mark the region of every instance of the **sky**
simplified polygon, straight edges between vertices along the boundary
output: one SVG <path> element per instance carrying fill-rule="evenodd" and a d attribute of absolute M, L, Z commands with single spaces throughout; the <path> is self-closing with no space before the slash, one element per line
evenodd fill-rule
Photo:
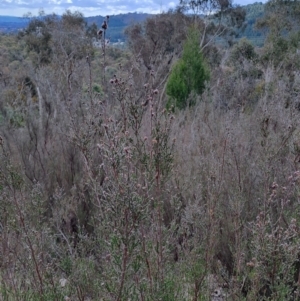
<path fill-rule="evenodd" d="M 179 1 L 180 0 L 101 0 L 26 0 L 0 0 L 0 15 L 9 16 L 17 16 L 21 17 L 30 12 L 34 17 L 38 15 L 42 9 L 47 14 L 54 14 L 61 15 L 68 9 L 73 12 L 78 11 L 82 13 L 85 17 L 101 15 L 114 15 L 122 13 L 135 12 L 152 13 L 154 14 L 169 10 L 171 8 L 175 8 Z M 260 1 L 258 0 L 234 0 L 233 3 L 236 4 L 244 5 Z"/>

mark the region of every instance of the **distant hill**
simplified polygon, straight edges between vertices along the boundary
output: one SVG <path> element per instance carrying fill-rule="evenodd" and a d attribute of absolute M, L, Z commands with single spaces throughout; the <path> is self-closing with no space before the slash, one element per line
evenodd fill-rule
<path fill-rule="evenodd" d="M 124 30 L 128 25 L 137 22 L 143 22 L 147 18 L 154 15 L 143 13 L 128 13 L 126 14 L 122 14 L 114 15 L 110 16 L 109 26 L 109 30 L 107 32 L 107 36 L 112 42 L 116 42 L 119 40 L 125 41 Z M 29 19 L 24 18 L 20 17 L 4 16 L 0 16 L 0 32 L 7 33 L 16 33 L 17 31 L 26 27 L 29 21 Z M 85 19 L 88 25 L 95 23 L 99 27 L 101 26 L 103 21 L 105 17 L 103 16 L 95 16 L 93 17 L 86 17 Z"/>
<path fill-rule="evenodd" d="M 149 14 L 139 13 L 129 13 L 116 15 L 110 17 L 109 31 L 107 33 L 107 37 L 113 42 L 120 40 L 125 41 L 124 29 L 131 24 L 137 22 L 142 22 L 153 15 Z M 260 32 L 256 31 L 254 27 L 256 20 L 264 15 L 264 9 L 265 5 L 260 2 L 255 2 L 257 3 L 242 6 L 246 12 L 246 26 L 243 32 L 241 32 L 239 37 L 245 37 L 252 41 L 254 44 L 259 45 L 263 44 L 264 38 Z M 105 17 L 103 16 L 87 17 L 86 20 L 89 26 L 94 23 L 99 27 L 100 27 Z"/>
<path fill-rule="evenodd" d="M 152 14 L 140 13 L 129 13 L 125 14 L 121 14 L 115 15 L 110 16 L 109 21 L 109 29 L 107 32 L 107 38 L 109 38 L 112 42 L 116 42 L 119 40 L 123 41 L 125 40 L 124 31 L 126 27 L 133 23 L 145 21 L 147 18 L 153 16 Z M 95 16 L 93 17 L 86 17 L 87 24 L 90 25 L 94 23 L 96 24 L 98 28 L 100 28 L 102 24 L 105 17 L 103 16 Z"/>
<path fill-rule="evenodd" d="M 240 37 L 245 37 L 257 45 L 262 45 L 264 41 L 264 36 L 259 31 L 255 30 L 255 23 L 257 19 L 261 18 L 264 14 L 265 5 L 263 3 L 259 2 L 260 3 L 256 2 L 258 3 L 250 4 L 242 7 L 245 9 L 246 13 L 246 21 L 247 25 L 245 29 L 240 35 Z"/>
<path fill-rule="evenodd" d="M 132 23 L 141 22 L 154 15 L 143 13 L 128 13 L 126 14 L 122 14 L 114 15 L 110 16 L 109 25 L 109 29 L 107 32 L 107 38 L 109 38 L 111 42 L 117 42 L 118 40 L 125 41 L 124 29 Z M 240 33 L 239 37 L 245 37 L 252 41 L 254 44 L 259 45 L 263 43 L 263 36 L 259 32 L 254 29 L 254 26 L 256 19 L 262 17 L 264 13 L 264 3 L 253 3 L 242 7 L 246 10 L 246 26 L 243 32 Z M 25 18 L 6 16 L 0 16 L 0 32 L 9 33 L 13 33 L 27 26 L 29 20 Z M 85 19 L 88 25 L 92 25 L 94 23 L 100 28 L 105 17 L 103 16 L 95 16 L 93 17 L 86 17 Z"/>
<path fill-rule="evenodd" d="M 16 23 L 20 24 L 21 22 L 21 24 L 28 23 L 28 19 L 26 19 L 22 17 L 6 16 L 0 16 L 0 23 Z"/>
<path fill-rule="evenodd" d="M 16 32 L 21 29 L 27 26 L 29 20 L 21 17 L 5 16 L 0 16 L 0 32 L 9 33 Z"/>

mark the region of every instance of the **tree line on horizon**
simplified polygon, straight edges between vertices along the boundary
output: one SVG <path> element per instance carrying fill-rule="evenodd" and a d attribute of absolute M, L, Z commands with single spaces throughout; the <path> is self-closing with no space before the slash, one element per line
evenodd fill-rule
<path fill-rule="evenodd" d="M 144 22 L 148 18 L 150 18 L 154 15 L 145 13 L 127 13 L 125 14 L 121 14 L 115 15 L 111 18 L 110 31 L 108 38 L 113 42 L 124 41 L 126 40 L 126 34 L 125 36 L 124 31 L 130 24 Z M 245 36 L 256 44 L 261 45 L 263 41 L 262 35 L 259 31 L 255 30 L 254 26 L 255 20 L 259 18 L 263 15 L 264 11 L 264 4 L 260 2 L 243 6 L 246 12 L 246 22 L 247 24 L 244 29 L 240 33 L 239 37 Z M 25 17 L 23 18 L 15 17 L 1 16 L 0 24 L 0 28 L 3 33 L 15 33 L 20 30 L 26 27 L 30 19 Z M 94 24 L 98 27 L 100 27 L 105 16 L 101 16 L 86 17 L 84 18 L 88 27 Z"/>

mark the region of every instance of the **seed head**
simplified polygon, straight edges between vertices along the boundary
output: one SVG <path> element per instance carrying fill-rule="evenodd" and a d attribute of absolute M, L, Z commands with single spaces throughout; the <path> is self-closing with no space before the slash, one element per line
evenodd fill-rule
<path fill-rule="evenodd" d="M 100 40 L 102 37 L 103 31 L 104 30 L 100 29 L 99 30 L 97 33 L 97 34 Z"/>
<path fill-rule="evenodd" d="M 102 27 L 102 29 L 106 30 L 107 28 L 107 24 L 106 20 L 104 20 L 101 27 Z"/>

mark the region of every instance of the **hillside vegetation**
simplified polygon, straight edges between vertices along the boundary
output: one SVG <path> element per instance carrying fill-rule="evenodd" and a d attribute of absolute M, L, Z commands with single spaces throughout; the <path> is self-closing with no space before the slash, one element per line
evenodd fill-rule
<path fill-rule="evenodd" d="M 162 301 L 273 300 L 300 300 L 300 250 L 300 62 L 299 1 L 270 1 L 266 4 L 264 14 L 255 25 L 264 37 L 264 43 L 258 48 L 245 38 L 234 40 L 246 25 L 244 10 L 225 1 L 181 1 L 179 9 L 148 18 L 144 23 L 131 24 L 125 31 L 128 47 L 123 50 L 109 46 L 105 41 L 109 34 L 112 17 L 104 17 L 100 25 L 87 28 L 83 14 L 67 12 L 61 17 L 33 18 L 24 31 L 16 35 L 0 35 L 0 301 L 66 300 Z M 202 9 L 218 11 L 203 18 L 196 13 Z M 191 8 L 196 14 L 183 14 Z M 101 47 L 92 46 L 95 38 Z"/>
<path fill-rule="evenodd" d="M 153 15 L 144 13 L 129 13 L 125 14 L 111 15 L 110 29 L 106 37 L 113 43 L 120 41 L 118 40 L 125 41 L 127 36 L 124 33 L 127 27 L 135 23 L 142 23 L 148 18 L 153 17 Z M 245 37 L 250 40 L 256 45 L 262 45 L 264 41 L 264 38 L 261 32 L 255 30 L 255 24 L 256 20 L 264 15 L 264 9 L 265 5 L 262 3 L 255 3 L 253 4 L 246 5 L 242 8 L 246 11 L 245 20 L 245 26 L 241 28 L 239 33 L 238 38 Z M 6 33 L 16 33 L 21 30 L 25 28 L 33 17 L 24 17 L 24 18 L 4 16 L 0 16 L 0 32 Z M 91 17 L 86 17 L 84 18 L 86 25 L 89 30 L 93 29 L 94 26 L 101 27 L 104 17 L 105 16 L 95 16 Z M 41 16 L 42 19 L 45 16 Z"/>

